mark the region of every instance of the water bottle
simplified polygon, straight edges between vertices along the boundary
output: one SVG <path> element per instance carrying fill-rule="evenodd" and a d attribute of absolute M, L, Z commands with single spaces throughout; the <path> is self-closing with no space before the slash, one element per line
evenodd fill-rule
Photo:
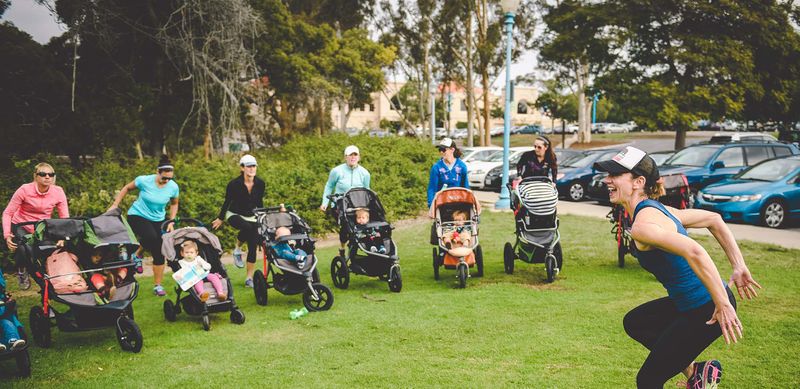
<path fill-rule="evenodd" d="M 295 320 L 300 318 L 308 314 L 309 311 L 304 307 L 296 310 L 292 310 L 289 315 L 291 320 Z"/>
<path fill-rule="evenodd" d="M 126 261 L 127 261 L 127 252 L 125 246 L 122 246 L 121 244 L 119 251 L 119 260 L 123 262 Z"/>

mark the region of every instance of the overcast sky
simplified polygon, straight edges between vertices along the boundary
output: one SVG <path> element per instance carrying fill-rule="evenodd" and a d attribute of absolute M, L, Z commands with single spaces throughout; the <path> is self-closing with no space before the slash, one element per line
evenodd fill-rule
<path fill-rule="evenodd" d="M 11 6 L 3 16 L 3 20 L 10 21 L 18 28 L 26 32 L 32 36 L 34 40 L 42 44 L 47 43 L 51 37 L 57 36 L 63 34 L 66 30 L 66 26 L 57 22 L 57 18 L 51 14 L 47 7 L 38 4 L 33 0 L 12 0 Z M 512 64 L 511 71 L 512 79 L 533 72 L 536 62 L 536 54 L 532 52 L 526 52 L 516 63 Z M 503 71 L 498 77 L 493 86 L 495 88 L 502 88 L 505 78 L 505 74 Z"/>

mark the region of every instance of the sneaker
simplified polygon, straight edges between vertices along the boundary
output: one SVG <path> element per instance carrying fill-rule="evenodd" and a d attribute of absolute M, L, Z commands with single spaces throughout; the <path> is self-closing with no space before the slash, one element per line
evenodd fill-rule
<path fill-rule="evenodd" d="M 387 252 L 386 248 L 384 247 L 386 246 L 381 246 L 379 249 L 379 253 L 382 254 L 386 254 Z"/>
<path fill-rule="evenodd" d="M 10 341 L 9 339 L 10 349 L 12 350 L 16 350 L 21 348 L 25 346 L 26 345 L 26 341 L 22 339 L 11 339 Z"/>
<path fill-rule="evenodd" d="M 206 302 L 209 298 L 209 292 L 205 291 L 199 296 L 201 302 Z"/>
<path fill-rule="evenodd" d="M 141 258 L 134 252 L 135 253 L 131 254 L 131 258 L 135 264 L 135 270 L 138 274 L 142 274 L 143 272 L 143 258 Z"/>
<path fill-rule="evenodd" d="M 243 254 L 242 250 L 239 248 L 235 248 L 233 252 L 234 263 L 236 267 L 240 268 L 244 268 L 244 264 L 242 256 Z"/>
<path fill-rule="evenodd" d="M 7 348 L 5 344 L 0 343 L 0 352 L 2 352 L 6 350 Z"/>
<path fill-rule="evenodd" d="M 708 361 L 703 361 L 695 363 L 694 368 L 694 373 L 691 378 L 687 381 L 686 388 L 689 389 L 712 389 L 717 388 L 720 381 L 721 381 L 722 371 L 721 363 L 717 360 L 712 360 Z"/>
<path fill-rule="evenodd" d="M 227 300 L 227 295 L 223 293 L 218 293 L 216 297 L 218 301 L 222 302 Z"/>
<path fill-rule="evenodd" d="M 17 273 L 19 288 L 22 290 L 28 290 L 31 286 L 30 278 L 28 273 L 27 270 L 22 270 Z"/>
<path fill-rule="evenodd" d="M 166 295 L 166 292 L 164 288 L 160 285 L 156 285 L 153 290 L 155 295 L 161 297 Z"/>
<path fill-rule="evenodd" d="M 374 252 L 378 252 L 378 250 L 376 246 L 371 246 L 370 249 L 370 251 L 376 253 Z"/>
<path fill-rule="evenodd" d="M 254 287 L 253 280 L 251 278 L 247 278 L 245 281 L 245 287 L 249 288 L 253 288 Z"/>

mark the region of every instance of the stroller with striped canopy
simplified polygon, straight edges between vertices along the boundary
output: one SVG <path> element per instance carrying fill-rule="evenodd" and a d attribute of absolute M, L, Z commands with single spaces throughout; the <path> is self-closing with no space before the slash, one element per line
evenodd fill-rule
<path fill-rule="evenodd" d="M 563 257 L 560 242 L 560 234 L 558 230 L 559 220 L 557 216 L 556 208 L 558 201 L 558 192 L 554 187 L 551 180 L 547 177 L 536 176 L 524 178 L 515 189 L 509 188 L 512 193 L 511 202 L 515 217 L 515 231 L 516 239 L 514 244 L 507 242 L 504 247 L 504 267 L 507 274 L 513 274 L 516 258 L 528 263 L 544 263 L 548 282 L 553 282 L 563 266 Z"/>

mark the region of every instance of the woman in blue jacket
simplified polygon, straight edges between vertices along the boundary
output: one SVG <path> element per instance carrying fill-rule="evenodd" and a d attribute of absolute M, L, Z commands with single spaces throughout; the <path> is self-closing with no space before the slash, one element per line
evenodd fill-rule
<path fill-rule="evenodd" d="M 429 209 L 437 192 L 446 187 L 461 187 L 469 189 L 467 165 L 459 158 L 462 154 L 451 138 L 445 138 L 436 146 L 442 158 L 433 165 L 430 172 L 427 194 L 427 202 Z M 431 228 L 431 244 L 437 244 L 437 239 L 434 222 Z"/>

